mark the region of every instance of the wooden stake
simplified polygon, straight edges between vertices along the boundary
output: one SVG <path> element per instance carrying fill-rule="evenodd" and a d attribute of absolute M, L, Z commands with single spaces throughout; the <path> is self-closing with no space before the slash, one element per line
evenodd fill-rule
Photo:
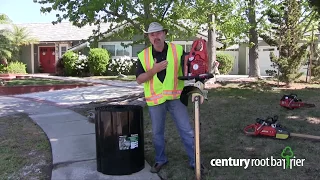
<path fill-rule="evenodd" d="M 200 153 L 200 124 L 199 120 L 200 112 L 199 114 L 200 98 L 201 100 L 200 96 L 195 96 L 194 103 L 195 103 L 194 106 L 195 126 L 195 162 L 196 176 L 196 180 L 200 180 L 201 178 L 201 170 Z"/>

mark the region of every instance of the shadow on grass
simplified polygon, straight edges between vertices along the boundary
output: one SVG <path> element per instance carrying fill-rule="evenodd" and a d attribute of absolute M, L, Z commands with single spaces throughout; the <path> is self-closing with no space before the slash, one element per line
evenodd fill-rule
<path fill-rule="evenodd" d="M 256 81 L 252 82 L 219 82 L 219 85 L 220 83 L 222 87 L 228 87 L 228 86 L 240 88 L 255 90 L 262 91 L 272 90 L 272 89 L 277 86 L 272 84 L 265 82 L 267 81 Z"/>
<path fill-rule="evenodd" d="M 299 83 L 295 83 L 290 86 L 292 87 L 287 87 L 285 84 L 281 83 L 278 84 L 276 81 L 272 81 L 260 80 L 259 81 L 255 81 L 249 82 L 246 81 L 242 82 L 231 82 L 233 81 L 217 82 L 222 86 L 220 87 L 243 89 L 248 89 L 254 91 L 270 91 L 280 89 L 288 89 L 286 90 L 293 89 L 320 89 L 320 85 L 318 84 Z"/>
<path fill-rule="evenodd" d="M 263 83 L 256 88 L 231 88 L 223 87 L 215 89 L 209 91 L 208 100 L 200 108 L 201 136 L 201 153 L 204 165 L 209 168 L 209 174 L 203 179 L 268 179 L 271 174 L 278 174 L 272 179 L 315 179 L 320 178 L 319 173 L 320 167 L 317 165 L 320 160 L 320 150 L 319 141 L 307 140 L 295 138 L 290 138 L 286 140 L 279 140 L 270 138 L 254 137 L 249 137 L 244 135 L 243 128 L 247 125 L 255 123 L 256 118 L 265 118 L 269 116 L 279 115 L 279 123 L 288 128 L 291 132 L 308 134 L 320 136 L 320 127 L 318 123 L 320 120 L 320 112 L 317 110 L 320 105 L 320 92 L 318 89 L 284 90 L 263 90 L 265 84 Z M 166 124 L 166 152 L 170 162 L 159 174 L 164 179 L 195 179 L 194 172 L 188 168 L 188 159 L 179 135 L 171 116 L 168 113 Z M 268 157 L 281 158 L 281 152 L 286 146 L 290 146 L 292 149 L 296 158 L 302 158 L 306 159 L 303 167 L 294 167 L 294 170 L 285 170 L 281 167 L 250 167 L 246 169 L 243 167 L 213 167 L 209 164 L 211 159 L 237 158 L 244 159 L 259 158 L 264 159 Z M 278 105 L 283 94 L 294 93 L 305 102 L 313 103 L 317 106 L 313 108 L 303 108 L 292 110 L 288 110 Z M 146 159 L 150 164 L 154 164 L 154 152 L 152 144 L 152 135 L 150 119 L 146 107 L 145 112 L 145 133 Z M 191 118 L 190 122 L 193 126 L 193 105 L 190 100 L 188 108 Z"/>

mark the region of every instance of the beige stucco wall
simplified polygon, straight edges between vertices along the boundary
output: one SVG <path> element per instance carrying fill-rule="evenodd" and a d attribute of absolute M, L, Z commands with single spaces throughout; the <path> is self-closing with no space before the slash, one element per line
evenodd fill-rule
<path fill-rule="evenodd" d="M 29 45 L 21 47 L 20 60 L 22 62 L 25 64 L 26 64 L 26 69 L 27 73 L 31 73 L 32 71 L 31 55 L 31 45 Z"/>

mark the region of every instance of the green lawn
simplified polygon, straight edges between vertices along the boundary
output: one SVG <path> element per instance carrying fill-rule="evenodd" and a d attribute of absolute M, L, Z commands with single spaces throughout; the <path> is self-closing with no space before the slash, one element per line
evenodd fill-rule
<path fill-rule="evenodd" d="M 6 86 L 13 86 L 30 85 L 49 85 L 66 84 L 73 84 L 77 83 L 78 84 L 82 82 L 79 82 L 68 81 L 60 80 L 48 79 L 40 78 L 32 78 L 28 79 L 15 79 L 8 81 L 6 81 Z"/>
<path fill-rule="evenodd" d="M 20 114 L 10 115 L 11 116 L 0 117 L 0 179 L 50 179 L 52 170 L 52 160 L 51 149 L 50 144 L 45 133 L 29 118 L 27 114 L 19 113 Z"/>
<path fill-rule="evenodd" d="M 299 133 L 303 133 L 320 136 L 320 112 L 318 107 L 320 106 L 320 93 L 319 89 L 288 90 L 273 90 L 264 84 L 259 84 L 255 83 L 255 88 L 240 88 L 233 85 L 228 85 L 224 87 L 210 90 L 208 95 L 209 100 L 202 105 L 200 109 L 201 133 L 201 152 L 204 165 L 208 168 L 209 174 L 202 179 L 219 179 L 223 180 L 246 179 L 284 179 L 319 179 L 320 177 L 318 164 L 320 160 L 320 142 L 310 140 L 306 140 L 293 137 L 286 140 L 278 140 L 270 138 L 254 137 L 244 136 L 243 129 L 246 125 L 254 123 L 257 118 L 265 118 L 268 116 L 279 115 L 279 122 L 286 127 L 292 132 Z M 166 125 L 166 152 L 170 162 L 158 174 L 164 179 L 176 180 L 185 179 L 195 179 L 194 172 L 188 168 L 188 160 L 174 123 L 168 113 Z M 281 152 L 286 146 L 290 146 L 296 158 L 306 159 L 303 167 L 293 167 L 293 169 L 285 170 L 279 167 L 250 167 L 246 169 L 242 167 L 213 167 L 209 164 L 211 159 L 237 158 L 244 159 L 260 158 L 264 159 L 268 157 L 281 158 Z M 285 93 L 296 93 L 303 101 L 317 104 L 315 108 L 288 110 L 279 106 L 279 100 Z M 154 151 L 152 143 L 151 125 L 147 109 L 144 110 L 145 116 L 145 146 L 146 160 L 152 165 L 154 162 Z M 190 102 L 188 107 L 190 111 L 190 116 L 193 117 L 193 104 Z M 191 122 L 193 126 L 193 118 Z"/>

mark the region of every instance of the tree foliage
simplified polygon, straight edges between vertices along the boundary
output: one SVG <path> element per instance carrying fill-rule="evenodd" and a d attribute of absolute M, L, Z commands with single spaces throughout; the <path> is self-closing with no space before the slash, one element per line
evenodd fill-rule
<path fill-rule="evenodd" d="M 1 14 L 0 12 L 0 24 L 8 24 L 12 22 L 12 20 L 5 14 Z"/>
<path fill-rule="evenodd" d="M 282 0 L 278 5 L 279 8 L 278 11 L 274 9 L 268 11 L 268 16 L 269 20 L 272 24 L 273 31 L 271 36 L 264 34 L 260 36 L 270 45 L 278 47 L 279 51 L 279 57 L 276 57 L 272 51 L 270 55 L 271 61 L 277 65 L 281 74 L 280 79 L 288 85 L 290 85 L 295 79 L 299 78 L 303 74 L 299 72 L 302 65 L 305 64 L 306 60 L 307 51 L 306 50 L 309 44 L 300 42 L 303 38 L 304 32 L 304 28 L 299 24 L 302 12 L 302 4 L 295 0 Z"/>
<path fill-rule="evenodd" d="M 320 1 L 318 0 L 307 0 L 310 6 L 315 9 L 318 13 L 320 16 Z"/>
<path fill-rule="evenodd" d="M 101 23 L 111 22 L 112 24 L 109 30 L 105 32 L 95 32 L 95 37 L 104 35 L 114 30 L 120 24 L 130 24 L 123 30 L 122 34 L 126 35 L 128 38 L 132 38 L 134 34 L 143 34 L 143 32 L 152 21 L 160 21 L 170 30 L 168 35 L 173 38 L 178 37 L 188 37 L 193 36 L 199 31 L 208 31 L 208 15 L 212 13 L 215 15 L 215 27 L 218 34 L 218 39 L 227 44 L 233 44 L 238 42 L 244 37 L 248 27 L 244 17 L 240 15 L 242 12 L 241 0 L 221 0 L 217 1 L 203 0 L 161 0 L 157 1 L 143 0 L 139 1 L 135 0 L 128 1 L 120 0 L 115 1 L 111 0 L 72 1 L 60 0 L 34 0 L 35 2 L 43 5 L 40 12 L 49 13 L 54 10 L 58 10 L 62 13 L 57 15 L 57 20 L 52 23 L 58 23 L 65 19 L 68 20 L 78 27 L 82 27 L 86 25 L 98 25 Z M 141 39 L 135 43 L 143 41 L 147 39 Z"/>
<path fill-rule="evenodd" d="M 5 29 L 1 29 L 0 32 L 0 59 L 4 58 L 6 59 L 10 59 L 12 57 L 12 53 L 9 45 L 11 43 L 9 37 L 6 35 L 10 32 L 9 31 Z"/>
<path fill-rule="evenodd" d="M 11 25 L 12 29 L 13 30 L 8 31 L 7 35 L 6 36 L 8 37 L 10 46 L 10 51 L 12 52 L 13 56 L 12 58 L 17 60 L 18 59 L 20 55 L 21 47 L 24 46 L 32 44 L 37 44 L 38 42 L 38 40 L 37 39 L 32 37 L 26 27 L 20 27 L 14 24 Z"/>
<path fill-rule="evenodd" d="M 143 30 L 147 29 L 151 21 L 159 21 L 169 29 L 169 37 L 173 39 L 177 37 L 182 38 L 188 38 L 194 36 L 200 31 L 208 31 L 209 27 L 214 26 L 217 34 L 217 40 L 221 41 L 227 45 L 236 44 L 245 40 L 251 42 L 250 46 L 252 54 L 250 58 L 251 74 L 259 76 L 258 65 L 258 50 L 257 46 L 258 42 L 257 37 L 271 31 L 271 23 L 266 19 L 268 10 L 271 9 L 282 14 L 284 10 L 279 8 L 279 1 L 267 0 L 218 0 L 214 1 L 208 0 L 161 0 L 157 1 L 143 0 L 133 0 L 129 1 L 119 0 L 102 0 L 78 1 L 56 0 L 34 0 L 34 2 L 42 5 L 41 12 L 45 13 L 49 13 L 54 10 L 62 12 L 57 15 L 57 20 L 53 24 L 61 22 L 63 20 L 68 20 L 78 27 L 82 27 L 86 25 L 97 25 L 97 31 L 94 31 L 93 35 L 90 39 L 96 39 L 102 37 L 106 34 L 112 32 L 117 31 L 117 27 L 122 26 L 122 30 L 118 31 L 119 36 L 134 39 L 133 43 L 128 45 L 145 42 L 148 43 L 146 37 L 138 39 L 134 38 L 134 35 L 143 34 Z M 303 6 L 305 10 L 300 16 L 300 26 L 304 26 L 305 33 L 313 29 L 315 20 L 314 11 L 306 6 L 308 0 L 301 0 Z M 103 32 L 99 31 L 99 25 L 102 23 L 111 23 L 110 29 Z M 208 22 L 208 16 L 213 13 L 215 18 L 215 23 Z"/>
<path fill-rule="evenodd" d="M 6 35 L 10 32 L 7 29 L 3 28 L 4 29 L 0 29 L 0 61 L 3 57 L 4 58 L 6 59 L 11 58 L 12 54 L 8 45 L 9 43 L 10 45 L 10 40 L 8 36 Z M 0 14 L 0 25 L 3 24 L 9 24 L 11 21 L 9 17 L 5 14 Z"/>
<path fill-rule="evenodd" d="M 41 12 L 45 13 L 49 13 L 53 10 L 58 10 L 63 14 L 57 14 L 57 20 L 53 22 L 53 24 L 58 23 L 65 19 L 73 23 L 75 26 L 82 27 L 86 25 L 94 25 L 98 26 L 97 30 L 95 31 L 90 39 L 102 37 L 106 34 L 116 30 L 116 28 L 122 26 L 122 34 L 125 34 L 129 38 L 133 38 L 133 36 L 139 34 L 143 35 L 143 30 L 146 30 L 151 22 L 156 21 L 160 22 L 170 30 L 168 36 L 180 36 L 189 37 L 194 35 L 198 31 L 192 27 L 193 25 L 187 22 L 181 23 L 180 19 L 185 19 L 185 14 L 187 14 L 189 7 L 193 2 L 190 0 L 169 0 L 171 1 L 163 0 L 156 1 L 144 0 L 133 0 L 129 1 L 121 0 L 103 0 L 77 1 L 55 0 L 34 0 L 34 2 L 44 5 L 41 8 Z M 102 23 L 111 23 L 109 29 L 103 32 L 99 31 L 99 25 Z M 133 43 L 140 43 L 145 41 L 145 38 L 140 38 Z M 181 29 L 181 27 L 185 28 L 188 30 Z"/>
<path fill-rule="evenodd" d="M 20 53 L 21 47 L 27 45 L 31 44 L 31 43 L 35 44 L 39 41 L 35 38 L 31 37 L 31 36 L 25 27 L 20 27 L 12 23 L 12 22 L 9 17 L 3 14 L 1 15 L 0 16 L 0 24 L 4 24 L 6 25 L 4 28 L 0 29 L 0 59 L 4 58 L 10 60 L 18 60 Z"/>
<path fill-rule="evenodd" d="M 242 16 L 243 8 L 241 5 L 241 0 L 220 0 L 216 1 L 206 0 L 195 0 L 192 6 L 189 7 L 189 9 L 185 15 L 185 18 L 189 19 L 197 26 L 193 27 L 195 28 L 201 29 L 201 31 L 207 31 L 210 26 L 214 26 L 217 34 L 217 39 L 227 45 L 226 46 L 238 43 L 246 36 L 246 31 L 248 30 L 248 26 L 245 17 Z M 213 22 L 208 21 L 210 14 L 213 14 L 216 20 Z"/>

